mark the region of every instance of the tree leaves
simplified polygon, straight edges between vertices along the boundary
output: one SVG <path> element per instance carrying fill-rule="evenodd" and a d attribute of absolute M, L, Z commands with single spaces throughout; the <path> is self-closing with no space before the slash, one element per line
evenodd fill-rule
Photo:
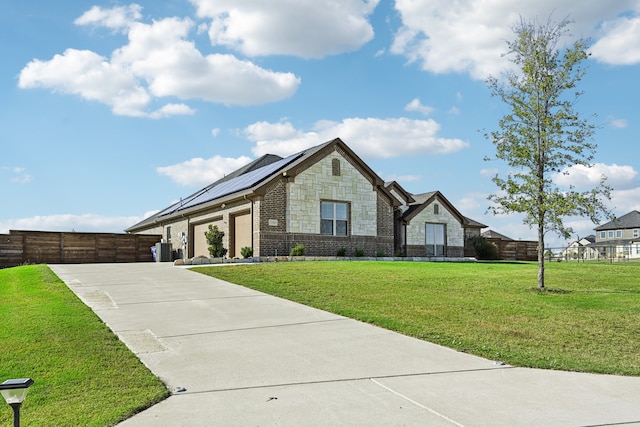
<path fill-rule="evenodd" d="M 597 222 L 602 215 L 612 216 L 603 202 L 610 199 L 611 188 L 606 185 L 604 176 L 599 186 L 591 190 L 579 192 L 574 189 L 562 190 L 552 181 L 552 176 L 576 165 L 589 166 L 597 147 L 591 140 L 596 128 L 573 108 L 583 92 L 575 89 L 586 72 L 583 63 L 587 56 L 588 41 L 580 38 L 562 49 L 557 46 L 568 36 L 569 20 L 565 19 L 556 24 L 549 19 L 544 25 L 535 20 L 522 20 L 513 27 L 515 40 L 507 42 L 507 54 L 519 70 L 507 72 L 501 79 L 491 76 L 485 81 L 492 95 L 501 99 L 512 110 L 498 121 L 498 129 L 484 135 L 496 146 L 495 158 L 505 162 L 510 169 L 505 179 L 496 174 L 493 181 L 501 192 L 488 197 L 495 204 L 488 209 L 495 214 L 524 213 L 524 223 L 538 228 L 538 257 L 540 270 L 537 286 L 544 288 L 544 237 L 547 232 L 554 232 L 568 239 L 573 230 L 564 226 L 563 218 L 569 216 L 585 216 Z"/>

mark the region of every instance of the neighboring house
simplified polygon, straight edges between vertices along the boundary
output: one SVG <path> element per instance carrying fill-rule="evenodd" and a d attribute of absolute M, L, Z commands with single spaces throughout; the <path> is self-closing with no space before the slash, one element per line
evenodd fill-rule
<path fill-rule="evenodd" d="M 182 250 L 184 257 L 208 256 L 208 246 L 203 234 L 212 224 L 225 233 L 224 242 L 229 257 L 240 257 L 242 247 L 252 247 L 254 256 L 286 256 L 296 244 L 304 244 L 307 256 L 335 256 L 340 248 L 345 248 L 348 255 L 353 255 L 356 249 L 362 249 L 366 256 L 405 254 L 412 256 L 463 256 L 466 233 L 479 233 L 483 225 L 463 217 L 439 192 L 418 196 L 409 195 L 398 183 L 387 184 L 341 140 L 338 138 L 285 158 L 273 155 L 264 156 L 126 230 L 130 233 L 154 233 L 162 235 L 164 240 L 173 244 L 173 248 Z"/>
<path fill-rule="evenodd" d="M 597 249 L 601 256 L 608 258 L 640 258 L 640 212 L 634 210 L 605 224 L 599 226 L 595 228 L 595 243 L 590 246 Z"/>
<path fill-rule="evenodd" d="M 595 235 L 590 235 L 570 243 L 560 254 L 560 258 L 567 260 L 592 260 L 601 258 L 600 252 L 592 246 L 596 240 Z"/>

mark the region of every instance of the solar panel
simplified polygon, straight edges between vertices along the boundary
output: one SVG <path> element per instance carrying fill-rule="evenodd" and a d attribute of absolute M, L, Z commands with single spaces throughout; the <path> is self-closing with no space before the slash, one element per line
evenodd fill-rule
<path fill-rule="evenodd" d="M 158 215 L 161 216 L 185 209 L 214 200 L 233 193 L 247 189 L 257 184 L 288 164 L 301 157 L 304 153 L 300 152 L 256 170 L 247 173 L 221 183 L 213 187 L 206 188 L 187 199 L 173 205 Z"/>

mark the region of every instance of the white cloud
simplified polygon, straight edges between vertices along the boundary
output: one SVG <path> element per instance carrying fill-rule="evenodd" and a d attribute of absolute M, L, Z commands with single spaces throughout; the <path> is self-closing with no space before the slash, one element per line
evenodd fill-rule
<path fill-rule="evenodd" d="M 221 130 L 218 128 L 213 128 L 211 131 L 211 133 L 214 138 L 218 136 Z"/>
<path fill-rule="evenodd" d="M 495 168 L 484 168 L 480 170 L 480 175 L 484 177 L 488 177 L 492 178 L 497 174 L 499 173 L 499 169 Z"/>
<path fill-rule="evenodd" d="M 394 175 L 396 174 L 386 177 L 385 181 L 387 182 L 396 181 L 400 183 L 405 182 L 413 182 L 418 181 L 422 179 L 422 176 L 417 174 L 411 175 Z"/>
<path fill-rule="evenodd" d="M 640 210 L 640 187 L 612 191 L 612 199 L 611 203 L 617 215 L 620 216 L 625 214 L 633 210 Z"/>
<path fill-rule="evenodd" d="M 467 73 L 476 79 L 483 79 L 490 75 L 499 75 L 510 63 L 502 56 L 507 47 L 505 41 L 513 39 L 512 25 L 522 18 L 536 18 L 544 22 L 552 12 L 552 19 L 559 20 L 567 16 L 576 22 L 571 27 L 572 33 L 586 37 L 593 36 L 602 41 L 603 50 L 614 45 L 614 41 L 629 42 L 625 46 L 632 52 L 624 52 L 636 62 L 640 56 L 640 36 L 635 22 L 636 16 L 632 19 L 619 18 L 622 13 L 640 9 L 637 0 L 622 0 L 614 3 L 597 0 L 585 0 L 579 3 L 572 0 L 522 0 L 515 8 L 512 0 L 496 0 L 481 2 L 473 0 L 452 1 L 448 0 L 435 0 L 419 2 L 411 0 L 396 0 L 395 4 L 404 25 L 397 32 L 391 49 L 392 53 L 404 55 L 409 61 L 419 63 L 424 70 L 435 73 Z M 593 55 L 604 62 L 613 63 L 619 59 L 619 52 L 608 57 L 597 48 Z M 608 19 L 617 19 L 610 25 L 606 25 L 598 33 L 598 23 Z"/>
<path fill-rule="evenodd" d="M 33 176 L 26 172 L 26 169 L 21 167 L 12 167 L 2 166 L 0 169 L 2 171 L 8 172 L 10 176 L 9 181 L 10 183 L 19 184 L 26 184 L 33 181 Z"/>
<path fill-rule="evenodd" d="M 418 112 L 423 115 L 427 116 L 431 114 L 434 110 L 434 108 L 426 105 L 423 105 L 419 99 L 415 97 L 410 103 L 405 106 L 405 111 L 412 112 Z"/>
<path fill-rule="evenodd" d="M 623 119 L 614 119 L 610 121 L 610 125 L 615 128 L 619 129 L 623 129 L 627 127 L 629 125 L 628 124 L 627 120 Z"/>
<path fill-rule="evenodd" d="M 141 13 L 142 7 L 136 4 L 132 4 L 127 6 L 114 7 L 110 9 L 104 9 L 98 6 L 94 6 L 74 21 L 75 25 L 91 25 L 101 27 L 105 27 L 117 31 L 126 30 L 133 22 L 138 20 L 142 17 Z"/>
<path fill-rule="evenodd" d="M 114 51 L 109 59 L 90 50 L 69 49 L 47 61 L 36 59 L 32 61 L 19 73 L 19 88 L 48 88 L 55 92 L 78 95 L 85 99 L 100 102 L 111 107 L 113 114 L 136 117 L 162 118 L 176 115 L 193 114 L 194 110 L 184 104 L 169 103 L 149 113 L 151 103 L 165 97 L 176 97 L 182 99 L 201 99 L 205 101 L 230 105 L 253 105 L 277 101 L 293 96 L 301 81 L 292 73 L 273 72 L 228 54 L 211 54 L 204 56 L 188 37 L 194 25 L 190 19 L 168 18 L 154 21 L 150 24 L 132 21 L 139 18 L 139 14 L 132 13 L 126 14 L 118 8 L 106 10 L 94 8 L 78 19 L 76 23 L 107 26 L 111 28 L 126 28 L 129 40 L 128 44 Z"/>
<path fill-rule="evenodd" d="M 241 167 L 247 164 L 252 160 L 248 157 L 244 156 L 237 158 L 225 158 L 217 156 L 208 159 L 198 158 L 194 158 L 177 164 L 156 168 L 158 174 L 167 176 L 173 181 L 184 186 L 206 185 L 210 184 Z"/>
<path fill-rule="evenodd" d="M 472 194 L 468 194 L 463 197 L 455 203 L 456 208 L 464 215 L 466 216 L 470 213 L 479 211 L 484 204 L 485 210 L 487 204 L 486 195 Z M 475 220 L 477 218 L 471 217 Z"/>
<path fill-rule="evenodd" d="M 150 104 L 151 98 L 147 92 L 128 69 L 108 62 L 105 58 L 91 51 L 85 50 L 67 49 L 62 55 L 58 54 L 49 61 L 33 60 L 21 71 L 18 84 L 20 88 L 49 88 L 56 92 L 78 95 L 85 99 L 100 102 L 110 106 L 115 114 L 140 117 L 144 115 L 143 108 Z"/>
<path fill-rule="evenodd" d="M 604 63 L 616 65 L 631 65 L 640 63 L 640 13 L 640 9 L 636 9 L 634 16 L 620 16 L 608 21 L 604 22 L 601 29 L 603 37 L 596 42 L 591 48 L 592 55 L 599 61 Z"/>
<path fill-rule="evenodd" d="M 108 216 L 93 214 L 56 214 L 58 215 L 36 216 L 26 218 L 12 219 L 0 222 L 0 233 L 6 234 L 11 230 L 46 231 L 66 231 L 89 232 L 98 232 L 121 233 L 128 227 L 144 219 L 144 216 Z"/>
<path fill-rule="evenodd" d="M 638 173 L 632 166 L 622 166 L 615 164 L 609 165 L 601 163 L 597 163 L 589 167 L 581 165 L 576 165 L 566 169 L 563 173 L 556 174 L 554 177 L 554 182 L 559 185 L 566 186 L 573 186 L 577 188 L 592 188 L 599 185 L 602 175 L 607 177 L 606 184 L 610 186 L 614 189 L 619 188 L 624 189 L 636 185 L 635 178 Z"/>
<path fill-rule="evenodd" d="M 268 2 L 261 0 L 190 0 L 196 6 L 198 17 L 210 19 L 209 36 L 213 45 L 222 45 L 241 52 L 248 56 L 279 55 L 291 55 L 306 58 L 317 58 L 356 50 L 373 38 L 374 32 L 367 18 L 373 11 L 380 0 L 348 0 L 324 2 L 313 0 L 272 0 Z"/>
<path fill-rule="evenodd" d="M 453 153 L 468 147 L 468 143 L 459 139 L 451 139 L 439 137 L 440 125 L 433 120 L 412 120 L 405 118 L 380 119 L 376 118 L 347 118 L 340 122 L 326 121 L 318 121 L 311 131 L 296 130 L 290 122 L 275 123 L 257 122 L 244 129 L 248 139 L 256 143 L 252 151 L 255 156 L 271 153 L 283 156 L 292 154 L 337 137 L 347 142 L 352 149 L 364 157 L 373 158 L 388 158 L 404 156 Z"/>

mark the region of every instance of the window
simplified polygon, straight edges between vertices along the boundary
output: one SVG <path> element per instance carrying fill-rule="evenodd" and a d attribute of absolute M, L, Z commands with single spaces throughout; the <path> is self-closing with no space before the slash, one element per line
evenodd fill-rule
<path fill-rule="evenodd" d="M 167 238 L 166 236 L 166 238 L 167 242 L 171 242 L 171 226 L 167 226 L 166 231 Z"/>
<path fill-rule="evenodd" d="M 608 238 L 613 238 L 614 236 L 614 232 L 612 231 L 608 231 Z"/>
<path fill-rule="evenodd" d="M 339 159 L 332 159 L 332 175 L 335 176 L 340 176 L 341 174 L 340 167 L 340 163 Z"/>
<path fill-rule="evenodd" d="M 636 254 L 640 255 L 640 244 L 636 244 Z"/>
<path fill-rule="evenodd" d="M 606 233 L 605 231 L 601 231 L 600 233 L 600 237 L 601 239 L 605 239 L 606 237 Z"/>
<path fill-rule="evenodd" d="M 633 238 L 638 238 L 640 234 L 639 235 L 639 230 L 637 229 L 633 229 Z"/>
<path fill-rule="evenodd" d="M 425 236 L 426 252 L 426 256 L 445 256 L 445 225 L 441 224 L 427 223 L 425 227 Z"/>
<path fill-rule="evenodd" d="M 616 238 L 622 238 L 622 230 L 617 230 L 616 233 Z"/>
<path fill-rule="evenodd" d="M 434 204 L 434 206 L 433 211 L 434 215 L 439 215 L 439 206 L 438 204 Z"/>
<path fill-rule="evenodd" d="M 321 202 L 321 235 L 347 236 L 348 224 L 348 203 L 330 202 Z"/>

